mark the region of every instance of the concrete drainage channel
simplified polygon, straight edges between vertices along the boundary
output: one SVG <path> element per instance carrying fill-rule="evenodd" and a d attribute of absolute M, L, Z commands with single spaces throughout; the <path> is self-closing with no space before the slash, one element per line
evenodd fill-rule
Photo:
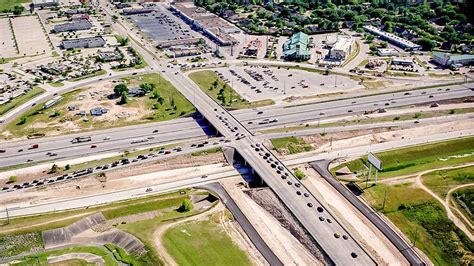
<path fill-rule="evenodd" d="M 4 193 L 13 192 L 36 187 L 43 187 L 43 186 L 61 183 L 73 180 L 90 175 L 94 173 L 97 174 L 130 166 L 130 164 L 136 165 L 134 164 L 146 163 L 160 160 L 173 157 L 182 154 L 184 154 L 206 150 L 212 148 L 219 147 L 224 143 L 230 142 L 223 138 L 191 144 L 183 148 L 179 147 L 176 147 L 172 149 L 165 149 L 155 152 L 151 152 L 146 155 L 139 155 L 134 158 L 129 158 L 119 159 L 110 164 L 106 164 L 93 168 L 89 168 L 76 171 L 72 173 L 46 178 L 38 179 L 31 182 L 26 182 L 21 185 L 17 184 L 10 187 L 7 186 L 3 187 L 0 193 Z"/>

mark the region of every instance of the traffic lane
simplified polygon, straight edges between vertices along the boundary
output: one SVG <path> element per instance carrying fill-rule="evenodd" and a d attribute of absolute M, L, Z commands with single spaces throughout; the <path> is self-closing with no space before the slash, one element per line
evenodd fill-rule
<path fill-rule="evenodd" d="M 0 167 L 10 166 L 27 162 L 50 161 L 55 161 L 63 159 L 94 155 L 101 153 L 112 152 L 117 152 L 127 150 L 133 150 L 143 147 L 156 146 L 160 146 L 172 143 L 189 141 L 193 139 L 206 138 L 206 136 L 200 128 L 196 130 L 181 131 L 164 133 L 152 139 L 144 138 L 143 142 L 131 143 L 135 140 L 126 138 L 115 141 L 109 141 L 95 142 L 95 144 L 91 144 L 90 142 L 78 143 L 71 143 L 69 142 L 67 146 L 40 151 L 28 154 L 18 153 L 14 155 L 6 156 L 0 159 Z M 47 155 L 48 152 L 58 154 L 54 156 Z"/>
<path fill-rule="evenodd" d="M 261 129 L 281 125 L 305 122 L 311 122 L 341 116 L 346 116 L 356 114 L 363 114 L 367 111 L 375 111 L 380 108 L 385 109 L 388 113 L 391 108 L 396 108 L 429 102 L 435 102 L 448 99 L 461 98 L 473 95 L 472 92 L 460 91 L 449 95 L 447 94 L 435 95 L 431 98 L 426 97 L 426 99 L 418 98 L 413 98 L 402 101 L 387 101 L 364 104 L 356 104 L 348 106 L 340 107 L 324 108 L 308 110 L 301 112 L 296 112 L 286 113 L 282 111 L 280 114 L 272 116 L 267 115 L 268 118 L 263 119 L 259 117 L 258 119 L 242 120 L 243 124 L 247 123 L 252 130 Z M 278 120 L 272 120 L 276 118 Z M 250 122 L 253 124 L 248 124 Z"/>
<path fill-rule="evenodd" d="M 383 233 L 404 256 L 409 261 L 410 265 L 424 265 L 424 262 L 420 258 L 416 251 L 412 248 L 410 244 L 406 242 L 387 224 L 377 215 L 375 211 L 362 202 L 351 192 L 346 188 L 331 175 L 328 170 L 329 160 L 324 161 L 318 161 L 310 163 L 313 169 L 317 171 L 320 175 L 356 208 Z"/>
<path fill-rule="evenodd" d="M 284 265 L 281 261 L 270 248 L 258 233 L 248 219 L 242 212 L 233 199 L 221 185 L 220 183 L 217 182 L 199 186 L 205 189 L 213 191 L 219 195 L 224 204 L 229 210 L 232 214 L 235 219 L 239 224 L 260 253 L 267 261 L 270 265 L 275 266 Z"/>
<path fill-rule="evenodd" d="M 64 135 L 56 137 L 52 137 L 47 139 L 38 139 L 15 142 L 3 145 L 0 145 L 0 149 L 6 150 L 4 153 L 0 153 L 0 157 L 17 154 L 21 149 L 23 154 L 34 153 L 45 151 L 51 151 L 54 149 L 64 147 L 68 147 L 74 144 L 73 146 L 79 146 L 84 143 L 72 143 L 72 140 L 76 137 L 90 136 L 92 140 L 86 143 L 91 144 L 98 144 L 104 142 L 117 142 L 126 139 L 132 140 L 136 138 L 145 138 L 150 136 L 155 137 L 159 137 L 164 134 L 186 131 L 193 131 L 198 130 L 205 131 L 207 127 L 201 127 L 196 123 L 192 121 L 182 123 L 180 121 L 177 123 L 171 123 L 163 125 L 152 125 L 140 127 L 114 129 L 114 131 L 108 130 L 104 132 L 100 131 L 96 132 L 87 132 L 71 135 Z M 38 148 L 31 150 L 32 144 L 38 144 Z"/>
<path fill-rule="evenodd" d="M 415 102 L 417 103 L 430 102 L 437 99 L 429 96 L 443 95 L 443 99 L 448 99 L 451 97 L 445 97 L 446 94 L 453 94 L 452 98 L 456 98 L 474 95 L 472 90 L 462 86 L 451 86 L 447 92 L 445 88 L 441 90 L 435 88 L 431 89 L 410 91 L 408 92 L 391 93 L 369 96 L 365 96 L 357 98 L 349 99 L 335 100 L 289 106 L 269 106 L 265 108 L 258 109 L 250 109 L 243 111 L 234 111 L 237 118 L 241 120 L 250 120 L 255 117 L 262 118 L 272 118 L 278 115 L 284 114 L 305 113 L 311 111 L 321 111 L 332 108 L 338 108 L 351 107 L 357 105 L 366 105 L 372 109 L 383 108 L 386 102 L 396 101 L 403 105 L 407 102 L 409 104 Z M 466 93 L 464 94 L 460 94 L 461 91 Z M 379 105 L 374 106 L 375 102 Z M 410 95 L 405 95 L 406 93 L 410 93 Z"/>
<path fill-rule="evenodd" d="M 0 218 L 7 218 L 6 209 L 8 207 L 8 217 L 13 217 L 59 211 L 75 209 L 98 205 L 118 201 L 131 199 L 151 195 L 161 194 L 167 192 L 174 191 L 178 189 L 202 185 L 219 180 L 219 179 L 239 175 L 238 171 L 234 169 L 228 171 L 207 175 L 206 179 L 200 175 L 186 179 L 136 188 L 121 190 L 86 196 L 32 205 L 27 202 L 20 204 L 5 204 L 4 208 L 0 208 Z M 149 187 L 153 190 L 149 192 L 146 191 Z"/>
<path fill-rule="evenodd" d="M 239 146 L 239 152 L 263 179 L 276 193 L 285 204 L 323 249 L 334 263 L 344 265 L 374 265 L 374 261 L 338 222 L 318 200 L 292 175 L 290 171 L 280 163 L 278 165 L 283 166 L 283 170 L 279 170 L 270 166 L 270 164 L 260 158 L 258 153 L 249 147 L 245 146 Z M 283 180 L 276 171 L 290 174 Z M 353 258 L 351 254 L 353 252 L 357 253 L 357 258 Z M 325 221 L 319 220 L 319 216 L 325 216 Z M 269 153 L 268 149 L 263 149 L 262 153 Z M 276 161 L 276 157 L 272 155 L 268 157 Z M 321 213 L 317 211 L 318 207 L 323 208 Z M 331 218 L 331 223 L 327 222 L 327 218 Z M 308 203 L 312 203 L 312 207 L 308 207 Z M 306 192 L 308 197 L 303 196 Z M 299 183 L 299 187 L 294 186 Z M 296 193 L 300 191 L 300 196 Z M 334 234 L 339 234 L 337 238 Z M 347 235 L 347 239 L 342 238 Z M 286 183 L 291 181 L 291 184 Z"/>

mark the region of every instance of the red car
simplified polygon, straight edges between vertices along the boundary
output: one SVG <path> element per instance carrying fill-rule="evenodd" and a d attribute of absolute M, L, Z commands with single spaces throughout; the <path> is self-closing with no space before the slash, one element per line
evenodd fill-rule
<path fill-rule="evenodd" d="M 91 145 L 91 148 L 96 148 L 98 146 L 94 145 Z"/>

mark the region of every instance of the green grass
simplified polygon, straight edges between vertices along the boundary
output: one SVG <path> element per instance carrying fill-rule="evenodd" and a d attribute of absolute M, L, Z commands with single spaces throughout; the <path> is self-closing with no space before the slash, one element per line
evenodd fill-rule
<path fill-rule="evenodd" d="M 138 199 L 123 201 L 118 202 L 102 206 L 71 210 L 61 212 L 49 213 L 31 216 L 12 218 L 7 225 L 6 219 L 0 220 L 0 236 L 9 235 L 15 235 L 38 232 L 57 228 L 65 226 L 77 221 L 86 216 L 96 212 L 109 212 L 110 215 L 117 215 L 119 212 L 124 214 L 131 213 L 126 209 L 132 209 L 131 212 L 139 213 L 147 209 L 145 207 L 141 208 L 137 211 L 133 211 L 134 205 L 141 206 L 146 204 L 149 202 L 152 204 L 159 200 L 164 200 L 170 198 L 178 198 L 183 196 L 178 192 L 164 194 L 155 196 L 145 197 Z M 181 190 L 189 193 L 191 190 Z M 12 231 L 5 232 L 5 230 L 10 230 Z"/>
<path fill-rule="evenodd" d="M 468 263 L 468 258 L 473 256 L 474 246 L 464 233 L 451 222 L 446 215 L 442 206 L 433 198 L 423 190 L 415 187 L 411 183 L 390 186 L 382 184 L 365 189 L 364 197 L 374 208 L 378 209 L 385 215 L 409 238 L 412 243 L 416 241 L 416 246 L 424 252 L 435 265 L 459 265 Z M 385 192 L 386 194 L 385 208 L 381 209 Z"/>
<path fill-rule="evenodd" d="M 43 239 L 41 233 L 37 232 L 38 233 L 33 233 L 26 235 L 0 236 L 0 257 L 7 257 L 14 256 L 20 254 L 24 252 L 29 252 L 33 249 L 43 248 Z"/>
<path fill-rule="evenodd" d="M 163 236 L 163 243 L 168 252 L 171 254 L 179 265 L 250 265 L 252 264 L 245 252 L 241 250 L 223 230 L 216 223 L 209 221 L 201 221 L 182 224 L 172 228 L 165 232 Z"/>
<path fill-rule="evenodd" d="M 312 150 L 312 146 L 306 143 L 302 138 L 298 137 L 283 137 L 285 138 L 281 138 L 271 139 L 271 142 L 274 148 L 281 153 L 292 154 L 308 151 Z"/>
<path fill-rule="evenodd" d="M 8 10 L 13 9 L 14 6 L 23 4 L 24 3 L 29 3 L 32 1 L 30 0 L 1 0 L 0 3 L 0 13 L 4 11 L 2 10 Z"/>
<path fill-rule="evenodd" d="M 191 156 L 204 156 L 210 154 L 212 154 L 222 152 L 222 151 L 221 147 L 216 147 L 214 148 L 213 148 L 201 151 L 191 153 Z"/>
<path fill-rule="evenodd" d="M 9 131 L 14 136 L 19 137 L 23 137 L 33 133 L 46 133 L 60 130 L 64 134 L 72 131 L 61 126 L 62 122 L 70 121 L 80 128 L 84 131 L 131 125 L 147 122 L 155 122 L 169 120 L 184 116 L 187 116 L 195 112 L 194 106 L 178 91 L 169 82 L 165 80 L 158 74 L 148 74 L 140 76 L 134 76 L 123 79 L 129 88 L 137 87 L 143 83 L 152 83 L 156 84 L 161 96 L 164 100 L 163 105 L 161 105 L 150 114 L 134 118 L 137 120 L 130 120 L 120 119 L 112 121 L 106 121 L 94 119 L 89 113 L 85 116 L 90 120 L 86 123 L 82 117 L 74 115 L 77 112 L 68 112 L 67 107 L 77 96 L 85 90 L 79 89 L 63 94 L 64 99 L 59 103 L 45 110 L 42 110 L 43 102 L 28 111 L 19 118 L 6 125 L 4 129 Z M 132 108 L 140 108 L 148 110 L 152 109 L 153 105 L 157 103 L 157 99 L 150 99 L 149 94 L 142 97 L 132 97 L 125 106 Z M 48 127 L 37 128 L 33 126 L 35 123 L 48 124 Z M 56 110 L 60 112 L 60 115 L 55 117 L 49 116 Z M 114 105 L 116 100 L 110 100 Z M 172 107 L 172 102 L 174 102 L 176 107 Z M 25 123 L 19 123 L 24 119 Z"/>
<path fill-rule="evenodd" d="M 444 199 L 446 197 L 449 190 L 460 185 L 467 184 L 474 184 L 474 166 L 445 170 L 440 170 L 428 173 L 422 176 L 422 180 L 425 185 L 432 191 Z"/>
<path fill-rule="evenodd" d="M 166 199 L 159 198 L 154 201 L 148 201 L 141 203 L 133 204 L 133 208 L 130 206 L 126 206 L 109 210 L 103 211 L 104 216 L 109 219 L 131 215 L 148 212 L 162 209 L 166 209 L 179 206 L 183 199 L 190 198 L 186 195 L 184 196 L 178 196 Z"/>
<path fill-rule="evenodd" d="M 60 87 L 64 86 L 64 83 L 60 82 L 49 82 L 47 83 L 53 87 Z"/>
<path fill-rule="evenodd" d="M 15 108 L 21 105 L 35 97 L 45 92 L 42 88 L 34 86 L 29 92 L 6 102 L 0 105 L 0 115 L 2 115 Z"/>
<path fill-rule="evenodd" d="M 103 70 L 98 70 L 88 74 L 78 77 L 70 79 L 68 80 L 72 82 L 78 81 L 89 78 L 98 76 L 103 75 L 107 73 L 107 71 L 102 69 Z"/>
<path fill-rule="evenodd" d="M 388 151 L 376 154 L 382 161 L 382 165 L 383 171 L 379 172 L 379 178 L 385 178 L 413 174 L 421 171 L 469 162 L 473 161 L 473 155 L 467 156 L 462 156 L 458 158 L 452 156 L 466 155 L 474 152 L 474 137 L 462 138 L 453 140 L 434 143 L 432 144 L 420 145 L 404 148 Z M 357 172 L 358 176 L 367 176 L 367 156 L 357 159 L 358 163 L 352 162 L 342 164 L 332 170 L 334 171 L 347 165 L 352 172 Z"/>
<path fill-rule="evenodd" d="M 22 261 L 14 265 L 26 266 L 33 265 L 47 265 L 47 258 L 50 256 L 57 256 L 70 253 L 87 253 L 94 254 L 103 258 L 105 262 L 105 265 L 113 266 L 118 265 L 117 261 L 112 257 L 112 255 L 107 252 L 105 248 L 101 247 L 91 246 L 74 246 L 67 248 L 58 250 L 43 252 L 38 253 L 34 255 L 25 256 L 25 257 L 19 260 Z"/>
<path fill-rule="evenodd" d="M 152 265 L 154 261 L 150 260 L 149 256 L 145 255 L 138 257 L 134 255 L 129 254 L 124 250 L 118 246 L 110 244 L 105 244 L 104 246 L 112 253 L 115 259 L 116 260 L 125 264 L 126 265 Z"/>
<path fill-rule="evenodd" d="M 465 187 L 467 188 L 462 188 L 455 191 L 451 194 L 455 205 L 457 209 L 461 211 L 468 220 L 472 223 L 474 219 L 473 220 L 474 208 L 474 191 L 473 187 Z"/>
<path fill-rule="evenodd" d="M 188 75 L 205 93 L 219 103 L 222 104 L 222 101 L 218 99 L 218 94 L 220 89 L 224 87 L 226 84 L 214 71 L 208 70 L 194 72 Z M 225 104 L 223 106 L 231 109 L 235 109 L 254 108 L 274 104 L 273 100 L 265 100 L 253 102 L 249 102 L 243 98 L 229 86 L 226 86 L 226 89 L 224 93 L 225 100 Z M 217 80 L 217 87 L 214 87 L 213 84 Z"/>

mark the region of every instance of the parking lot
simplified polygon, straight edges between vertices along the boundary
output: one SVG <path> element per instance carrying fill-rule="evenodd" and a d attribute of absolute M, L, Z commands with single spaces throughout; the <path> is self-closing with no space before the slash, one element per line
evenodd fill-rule
<path fill-rule="evenodd" d="M 18 56 L 17 51 L 15 47 L 14 36 L 13 36 L 9 22 L 9 19 L 2 19 L 4 18 L 0 19 L 0 57 L 4 58 L 15 57 L 13 56 Z"/>
<path fill-rule="evenodd" d="M 21 17 L 17 17 L 11 20 L 19 51 L 20 55 L 33 55 L 45 53 L 49 53 L 51 49 L 49 43 L 39 20 L 36 16 L 25 16 Z"/>
<path fill-rule="evenodd" d="M 354 90 L 362 87 L 355 81 L 346 76 L 334 75 L 323 75 L 317 73 L 283 67 L 249 66 L 244 67 L 234 66 L 227 68 L 219 68 L 215 70 L 216 74 L 227 83 L 244 98 L 249 101 L 257 101 L 267 99 L 283 99 L 292 96 L 309 96 Z"/>
<path fill-rule="evenodd" d="M 189 26 L 182 22 L 178 21 L 178 19 L 169 12 L 162 7 L 162 10 L 150 13 L 133 15 L 127 16 L 141 31 L 147 35 L 156 42 L 171 40 L 184 39 L 192 38 L 197 37 L 190 28 Z"/>

